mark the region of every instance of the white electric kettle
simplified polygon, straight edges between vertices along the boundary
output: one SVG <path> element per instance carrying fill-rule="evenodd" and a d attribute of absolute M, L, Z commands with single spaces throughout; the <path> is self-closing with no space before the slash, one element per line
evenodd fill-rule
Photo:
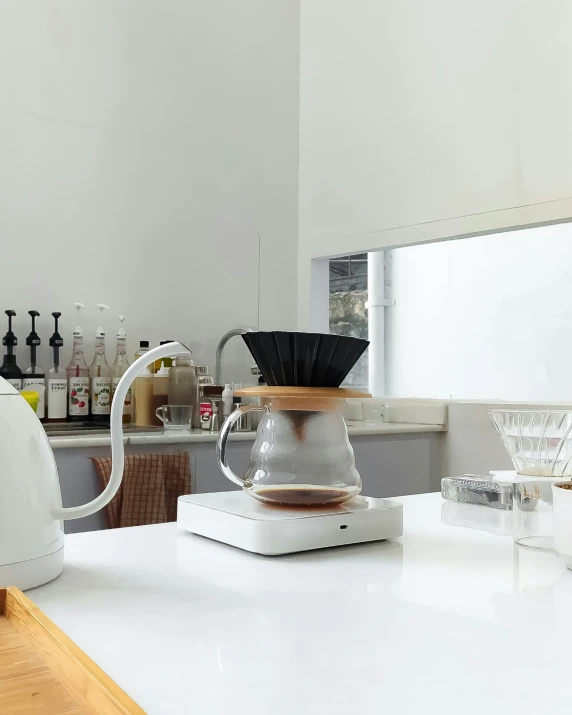
<path fill-rule="evenodd" d="M 153 361 L 168 356 L 190 352 L 182 344 L 173 342 L 150 350 L 134 362 L 124 374 L 117 387 L 111 409 L 111 431 L 112 473 L 107 487 L 96 499 L 84 505 L 75 507 L 63 507 L 55 458 L 43 427 L 28 404 L 8 382 L 0 377 L 0 587 L 16 585 L 23 590 L 43 584 L 57 577 L 63 569 L 64 553 L 64 531 L 60 520 L 81 518 L 92 514 L 107 505 L 117 492 L 122 481 L 124 462 L 122 419 L 124 399 L 134 378 Z"/>

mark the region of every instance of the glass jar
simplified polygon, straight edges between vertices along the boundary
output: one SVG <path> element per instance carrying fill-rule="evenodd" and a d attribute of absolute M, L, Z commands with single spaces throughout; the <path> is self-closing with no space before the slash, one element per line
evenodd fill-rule
<path fill-rule="evenodd" d="M 311 388 L 261 387 L 242 390 L 237 393 L 244 396 L 262 395 L 262 405 L 244 405 L 231 414 L 223 425 L 217 444 L 217 458 L 222 472 L 233 482 L 241 486 L 248 494 L 265 503 L 289 507 L 331 506 L 341 504 L 359 494 L 362 487 L 361 478 L 355 467 L 354 452 L 349 440 L 343 413 L 346 404 L 345 393 L 352 392 L 348 396 L 353 397 L 357 391 L 338 388 Z M 251 454 L 249 468 L 243 478 L 234 474 L 228 465 L 226 452 L 227 440 L 234 423 L 246 413 L 258 410 L 262 415 Z M 268 394 L 275 390 L 281 394 Z"/>
<path fill-rule="evenodd" d="M 169 371 L 168 394 L 168 404 L 175 405 L 191 405 L 194 414 L 197 410 L 196 400 L 197 398 L 197 377 L 194 363 L 190 356 L 180 355 L 175 357 L 173 365 Z"/>

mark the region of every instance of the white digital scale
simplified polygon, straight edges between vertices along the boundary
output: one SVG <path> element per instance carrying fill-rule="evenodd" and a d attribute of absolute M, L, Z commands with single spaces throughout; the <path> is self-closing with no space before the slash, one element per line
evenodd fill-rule
<path fill-rule="evenodd" d="M 359 496 L 337 507 L 314 509 L 291 509 L 263 504 L 242 491 L 224 492 L 181 496 L 178 500 L 177 524 L 183 530 L 255 553 L 266 555 L 278 555 L 331 547 L 389 539 L 401 536 L 403 532 L 401 503 L 384 499 Z"/>

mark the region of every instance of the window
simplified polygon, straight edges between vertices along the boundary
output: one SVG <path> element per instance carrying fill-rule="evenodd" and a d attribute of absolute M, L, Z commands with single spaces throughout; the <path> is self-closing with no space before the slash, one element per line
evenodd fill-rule
<path fill-rule="evenodd" d="M 368 339 L 368 324 L 366 304 L 368 293 L 368 260 L 367 253 L 331 259 L 329 263 L 329 284 L 330 332 L 337 334 Z M 368 354 L 367 350 L 345 380 L 344 385 L 364 389 L 368 388 Z"/>

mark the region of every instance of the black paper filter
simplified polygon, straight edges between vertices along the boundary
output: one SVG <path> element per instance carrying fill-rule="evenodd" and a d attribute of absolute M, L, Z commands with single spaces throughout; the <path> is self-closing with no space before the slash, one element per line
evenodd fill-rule
<path fill-rule="evenodd" d="M 271 332 L 246 332 L 242 336 L 268 386 L 322 387 L 339 387 L 357 361 L 368 347 L 369 341 L 352 337 L 327 334 L 273 331 Z"/>

